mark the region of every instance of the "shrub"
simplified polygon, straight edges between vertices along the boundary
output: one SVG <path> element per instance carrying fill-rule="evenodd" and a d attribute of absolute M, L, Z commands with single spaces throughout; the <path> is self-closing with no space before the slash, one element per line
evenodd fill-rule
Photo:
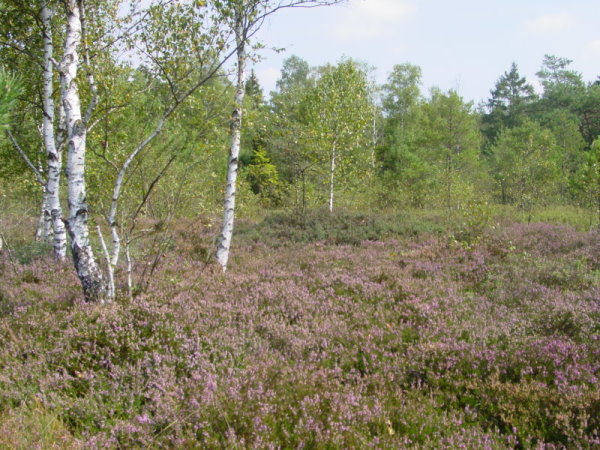
<path fill-rule="evenodd" d="M 320 242 L 330 244 L 342 244 L 357 245 L 364 241 L 375 241 L 393 237 L 414 236 L 429 233 L 441 233 L 445 230 L 442 225 L 431 219 L 416 218 L 409 214 L 387 216 L 383 215 L 370 215 L 340 211 L 332 213 L 325 210 L 312 210 L 302 214 L 297 212 L 273 214 L 257 225 L 240 227 L 238 231 L 240 239 L 253 242 L 261 242 L 268 245 L 279 246 L 288 243 L 299 243 Z"/>

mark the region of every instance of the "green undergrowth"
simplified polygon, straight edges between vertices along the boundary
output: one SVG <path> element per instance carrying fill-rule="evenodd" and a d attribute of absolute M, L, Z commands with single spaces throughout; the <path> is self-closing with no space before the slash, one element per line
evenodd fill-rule
<path fill-rule="evenodd" d="M 257 224 L 242 224 L 237 231 L 237 238 L 244 242 L 258 242 L 275 247 L 291 243 L 299 243 L 320 242 L 330 244 L 342 244 L 357 245 L 364 241 L 374 241 L 397 237 L 412 237 L 425 234 L 443 234 L 446 229 L 443 216 L 433 214 L 429 215 L 405 213 L 376 215 L 345 211 L 310 210 L 303 213 L 295 212 L 283 212 L 270 215 Z"/>

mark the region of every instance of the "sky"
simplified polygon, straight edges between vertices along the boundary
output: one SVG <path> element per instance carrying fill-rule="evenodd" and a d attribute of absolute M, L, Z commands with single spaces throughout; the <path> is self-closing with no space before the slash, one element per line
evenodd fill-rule
<path fill-rule="evenodd" d="M 374 67 L 373 76 L 376 82 L 383 83 L 395 64 L 409 63 L 421 66 L 424 94 L 434 85 L 444 90 L 454 89 L 467 100 L 477 103 L 487 99 L 497 80 L 515 61 L 521 74 L 539 89 L 535 74 L 540 68 L 545 53 L 574 60 L 570 68 L 581 73 L 585 81 L 594 81 L 600 73 L 600 1 L 593 0 L 349 0 L 345 4 L 318 8 L 290 9 L 278 12 L 267 21 L 256 37 L 267 47 L 261 51 L 262 59 L 253 66 L 266 94 L 275 89 L 283 61 L 291 55 L 297 55 L 313 66 L 337 62 L 344 57 L 350 57 Z M 285 48 L 279 54 L 270 48 Z"/>

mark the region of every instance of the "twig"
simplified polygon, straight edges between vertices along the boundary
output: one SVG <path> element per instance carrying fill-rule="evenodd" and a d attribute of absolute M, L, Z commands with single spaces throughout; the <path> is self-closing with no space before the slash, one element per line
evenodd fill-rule
<path fill-rule="evenodd" d="M 45 181 L 42 176 L 39 170 L 35 166 L 23 150 L 14 137 L 10 130 L 7 130 L 7 134 L 9 138 L 23 160 L 27 165 L 33 172 L 35 174 L 36 180 L 40 185 L 45 186 Z"/>
<path fill-rule="evenodd" d="M 3 233 L 1 231 L 0 233 L 0 243 L 4 242 L 6 245 L 7 253 L 9 257 L 9 260 L 14 271 L 15 275 L 18 275 L 18 271 L 16 265 L 16 263 L 13 257 L 12 252 L 8 243 Z"/>

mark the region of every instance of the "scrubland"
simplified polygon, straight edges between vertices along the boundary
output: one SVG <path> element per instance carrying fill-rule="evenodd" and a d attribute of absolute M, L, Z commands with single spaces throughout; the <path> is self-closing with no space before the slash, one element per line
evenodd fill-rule
<path fill-rule="evenodd" d="M 129 299 L 122 284 L 119 299 L 110 305 L 83 304 L 79 283 L 70 264 L 56 265 L 43 249 L 13 241 L 12 250 L 1 252 L 0 266 L 0 446 L 19 448 L 402 448 L 596 448 L 600 444 L 600 234 L 563 225 L 502 220 L 472 235 L 461 230 L 450 233 L 436 220 L 412 222 L 405 216 L 383 220 L 365 216 L 312 217 L 293 220 L 283 215 L 240 226 L 229 271 L 224 275 L 209 259 L 213 231 L 198 222 L 179 222 L 164 240 L 159 260 L 146 242 L 136 252 L 135 279 L 149 281 Z"/>

